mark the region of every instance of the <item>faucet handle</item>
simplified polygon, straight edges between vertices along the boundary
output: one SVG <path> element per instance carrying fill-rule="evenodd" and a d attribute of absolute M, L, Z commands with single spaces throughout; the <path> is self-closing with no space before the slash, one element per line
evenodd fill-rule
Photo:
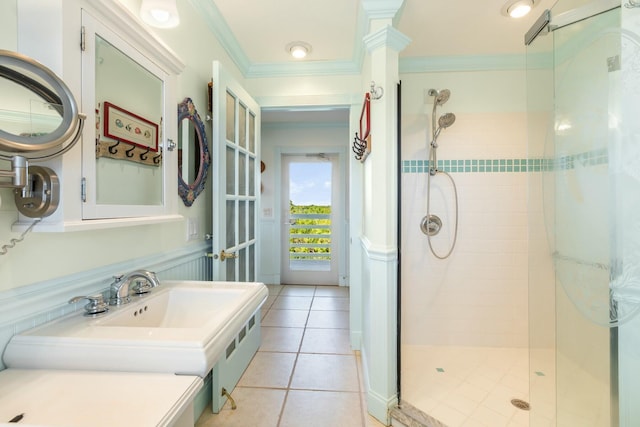
<path fill-rule="evenodd" d="M 131 288 L 136 295 L 142 295 L 151 292 L 152 288 L 155 287 L 152 282 L 145 279 L 140 279 L 136 280 Z"/>
<path fill-rule="evenodd" d="M 84 306 L 85 313 L 83 314 L 86 316 L 93 316 L 107 312 L 109 308 L 107 303 L 105 302 L 102 293 L 94 296 L 78 296 L 74 297 L 69 300 L 69 304 L 74 304 L 85 299 L 89 300 L 89 303 Z"/>

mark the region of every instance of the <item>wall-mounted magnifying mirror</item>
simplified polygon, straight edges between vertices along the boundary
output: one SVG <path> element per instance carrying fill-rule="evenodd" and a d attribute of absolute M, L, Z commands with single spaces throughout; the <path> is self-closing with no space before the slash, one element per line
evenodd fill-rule
<path fill-rule="evenodd" d="M 0 158 L 9 159 L 10 155 L 4 153 L 19 154 L 31 159 L 43 159 L 53 157 L 69 150 L 80 136 L 84 116 L 78 113 L 77 104 L 67 85 L 50 70 L 27 56 L 4 50 L 0 50 L 0 115 Z M 63 149 L 62 144 L 71 140 Z"/>
<path fill-rule="evenodd" d="M 186 97 L 178 106 L 178 166 L 179 170 L 178 189 L 179 194 L 186 206 L 191 206 L 197 197 L 204 190 L 210 163 L 210 157 L 204 125 L 191 99 Z"/>
<path fill-rule="evenodd" d="M 11 170 L 0 170 L 0 187 L 8 187 L 16 189 L 14 194 L 17 208 L 25 216 L 36 218 L 48 216 L 57 209 L 59 197 L 58 178 L 54 171 L 45 167 L 29 167 L 28 161 L 44 160 L 61 155 L 71 149 L 79 139 L 82 133 L 85 116 L 79 112 L 74 97 L 65 83 L 46 67 L 25 55 L 0 49 L 0 122 L 0 159 L 11 161 Z"/>

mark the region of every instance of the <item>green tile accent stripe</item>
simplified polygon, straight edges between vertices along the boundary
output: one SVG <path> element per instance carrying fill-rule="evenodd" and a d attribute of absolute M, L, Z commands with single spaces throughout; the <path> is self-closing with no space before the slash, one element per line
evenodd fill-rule
<path fill-rule="evenodd" d="M 438 170 L 451 173 L 473 173 L 482 172 L 487 173 L 542 172 L 574 169 L 578 166 L 586 167 L 608 163 L 608 152 L 606 148 L 598 150 L 555 158 L 542 158 L 494 159 L 475 159 L 453 160 L 438 160 Z M 402 173 L 428 173 L 430 166 L 430 160 L 402 160 Z"/>

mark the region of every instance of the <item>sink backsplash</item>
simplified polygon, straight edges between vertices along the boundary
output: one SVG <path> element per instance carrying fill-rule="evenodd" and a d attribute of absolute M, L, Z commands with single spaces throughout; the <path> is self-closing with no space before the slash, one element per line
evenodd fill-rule
<path fill-rule="evenodd" d="M 86 301 L 75 304 L 67 304 L 70 298 L 77 295 L 93 295 L 102 293 L 108 296 L 109 287 L 113 280 L 113 275 L 120 274 L 142 268 L 156 272 L 161 283 L 165 280 L 212 280 L 211 259 L 204 255 L 209 248 L 207 244 L 190 246 L 171 253 L 141 258 L 68 276 L 0 292 L 0 356 L 13 335 L 17 334 L 75 311 L 81 311 Z M 6 369 L 0 358 L 0 370 Z"/>

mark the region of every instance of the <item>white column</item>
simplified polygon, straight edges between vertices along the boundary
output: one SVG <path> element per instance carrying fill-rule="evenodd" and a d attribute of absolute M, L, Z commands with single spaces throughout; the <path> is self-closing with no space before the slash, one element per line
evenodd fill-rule
<path fill-rule="evenodd" d="M 363 40 L 370 56 L 370 81 L 364 81 L 363 86 L 368 90 L 372 81 L 383 90 L 383 97 L 371 101 L 371 152 L 362 166 L 363 185 L 362 262 L 363 331 L 362 351 L 368 409 L 369 413 L 384 423 L 388 423 L 388 409 L 397 403 L 397 258 L 397 162 L 398 158 L 397 139 L 397 86 L 399 82 L 398 53 L 406 47 L 410 40 L 393 27 L 393 19 L 402 5 L 403 0 L 364 0 L 363 5 L 371 19 L 370 32 Z"/>

